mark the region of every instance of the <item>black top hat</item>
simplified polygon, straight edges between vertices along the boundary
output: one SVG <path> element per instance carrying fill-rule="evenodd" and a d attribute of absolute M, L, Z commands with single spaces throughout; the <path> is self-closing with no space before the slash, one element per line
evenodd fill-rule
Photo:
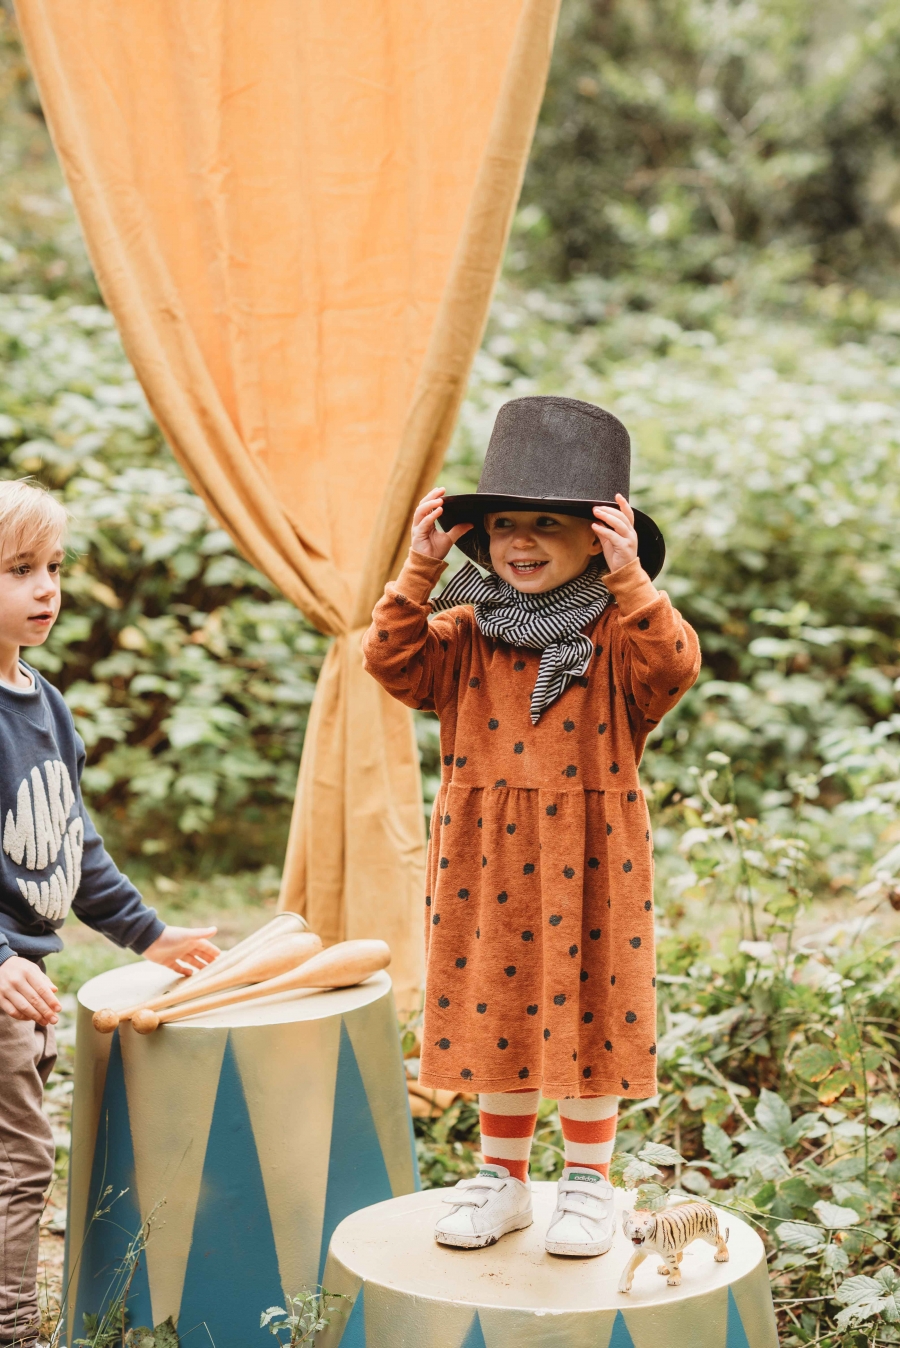
<path fill-rule="evenodd" d="M 446 497 L 439 523 L 445 531 L 462 522 L 476 526 L 458 540 L 457 546 L 476 563 L 490 569 L 489 539 L 483 524 L 484 514 L 506 509 L 527 511 L 545 508 L 550 512 L 594 519 L 593 506 L 602 504 L 614 506 L 617 492 L 628 498 L 630 479 L 630 437 L 624 425 L 612 414 L 595 405 L 566 397 L 536 396 L 514 399 L 500 407 L 488 447 L 477 492 Z M 640 562 L 651 579 L 659 573 L 665 558 L 665 544 L 660 530 L 647 514 L 634 510 Z"/>

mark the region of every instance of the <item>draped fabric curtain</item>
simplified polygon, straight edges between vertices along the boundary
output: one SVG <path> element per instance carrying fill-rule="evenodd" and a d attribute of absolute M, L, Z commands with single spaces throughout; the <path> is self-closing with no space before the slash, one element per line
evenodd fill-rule
<path fill-rule="evenodd" d="M 411 510 L 440 467 L 484 323 L 544 88 L 559 0 L 137 0 L 16 0 L 19 20 L 59 158 L 76 204 L 98 280 L 160 427 L 194 487 L 243 552 L 322 632 L 334 636 L 311 711 L 284 871 L 281 905 L 303 912 L 326 941 L 376 935 L 391 942 L 398 999 L 411 1002 L 421 971 L 419 911 L 424 849 L 419 770 L 411 716 L 363 673 L 358 643 L 374 602 L 405 553 Z"/>

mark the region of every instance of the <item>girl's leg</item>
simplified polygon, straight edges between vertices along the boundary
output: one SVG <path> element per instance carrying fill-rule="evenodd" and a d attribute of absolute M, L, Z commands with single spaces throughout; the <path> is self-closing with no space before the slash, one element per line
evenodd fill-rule
<path fill-rule="evenodd" d="M 528 1183 L 528 1164 L 540 1096 L 539 1090 L 479 1095 L 483 1163 L 477 1175 L 459 1182 L 442 1200 L 451 1210 L 437 1221 L 434 1235 L 438 1243 L 465 1248 L 482 1248 L 493 1243 L 506 1234 L 530 1226 L 533 1220 L 531 1187 Z"/>
<path fill-rule="evenodd" d="M 564 1143 L 565 1166 L 577 1166 L 598 1171 L 604 1178 L 609 1179 L 609 1168 L 615 1141 L 619 1100 L 616 1095 L 559 1100 L 559 1111 Z"/>
<path fill-rule="evenodd" d="M 615 1229 L 615 1210 L 614 1191 L 607 1178 L 613 1149 L 617 1122 L 618 1096 L 559 1100 L 559 1112 L 564 1141 L 564 1172 L 558 1184 L 557 1205 L 547 1233 L 545 1248 L 553 1254 L 579 1257 L 601 1255 L 612 1247 Z M 628 1290 L 620 1284 L 620 1291 Z"/>
<path fill-rule="evenodd" d="M 479 1100 L 482 1156 L 486 1165 L 495 1164 L 506 1167 L 513 1177 L 523 1182 L 527 1181 L 530 1153 L 536 1124 L 540 1094 L 539 1089 L 505 1093 L 480 1093 Z"/>

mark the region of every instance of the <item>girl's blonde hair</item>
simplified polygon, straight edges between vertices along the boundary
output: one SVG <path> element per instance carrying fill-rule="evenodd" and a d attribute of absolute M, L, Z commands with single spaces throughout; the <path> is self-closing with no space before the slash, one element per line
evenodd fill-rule
<path fill-rule="evenodd" d="M 69 516 L 64 506 L 39 484 L 29 479 L 0 481 L 0 561 L 39 551 L 57 541 L 63 545 L 68 530 Z"/>

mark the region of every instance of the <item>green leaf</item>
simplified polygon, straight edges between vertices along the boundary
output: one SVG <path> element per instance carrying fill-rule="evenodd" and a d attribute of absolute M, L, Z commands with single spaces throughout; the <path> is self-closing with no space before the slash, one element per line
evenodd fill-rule
<path fill-rule="evenodd" d="M 840 1062 L 838 1055 L 830 1048 L 824 1045 L 816 1044 L 809 1044 L 793 1056 L 791 1065 L 796 1073 L 804 1080 L 811 1082 L 818 1082 L 824 1079 Z"/>
<path fill-rule="evenodd" d="M 284 1308 L 276 1306 L 272 1306 L 262 1313 L 260 1321 L 260 1328 L 265 1327 L 277 1316 L 285 1316 L 287 1313 Z"/>
<path fill-rule="evenodd" d="M 819 1229 L 806 1223 L 798 1222 L 783 1222 L 776 1229 L 776 1233 L 782 1245 L 789 1249 L 812 1253 L 817 1252 L 824 1248 L 823 1234 Z"/>
<path fill-rule="evenodd" d="M 854 1305 L 883 1295 L 884 1289 L 881 1283 L 874 1278 L 863 1275 L 857 1275 L 846 1280 L 839 1285 L 835 1293 L 835 1298 L 841 1305 Z"/>
<path fill-rule="evenodd" d="M 675 1149 L 664 1144 L 651 1142 L 644 1145 L 637 1154 L 643 1160 L 655 1165 L 673 1166 L 684 1162 L 684 1157 Z"/>
<path fill-rule="evenodd" d="M 878 1316 L 888 1323 L 896 1323 L 900 1318 L 900 1301 L 897 1294 L 900 1289 L 900 1280 L 892 1268 L 884 1267 L 872 1278 L 865 1275 L 857 1275 L 844 1281 L 836 1290 L 835 1299 L 847 1308 L 838 1315 L 836 1324 L 841 1328 L 864 1322 Z"/>
<path fill-rule="evenodd" d="M 859 1223 L 861 1217 L 854 1209 L 837 1205 L 825 1200 L 821 1200 L 815 1204 L 813 1209 L 823 1226 L 834 1229 L 843 1229 L 851 1227 Z"/>
<path fill-rule="evenodd" d="M 761 1090 L 755 1114 L 755 1121 L 758 1127 L 781 1141 L 785 1139 L 790 1129 L 792 1120 L 790 1106 L 778 1095 L 768 1090 Z"/>
<path fill-rule="evenodd" d="M 844 1091 L 855 1084 L 855 1074 L 851 1071 L 839 1069 L 830 1074 L 820 1085 L 817 1094 L 818 1100 L 823 1104 L 827 1105 L 831 1104 L 842 1095 Z"/>
<path fill-rule="evenodd" d="M 785 1136 L 786 1145 L 790 1147 L 806 1137 L 827 1135 L 829 1131 L 828 1127 L 820 1117 L 818 1113 L 810 1112 L 799 1117 L 787 1130 Z"/>
<path fill-rule="evenodd" d="M 154 1328 L 153 1333 L 156 1348 L 180 1348 L 180 1341 L 173 1317 L 169 1316 L 166 1320 Z"/>
<path fill-rule="evenodd" d="M 794 1175 L 778 1185 L 778 1194 L 792 1206 L 811 1210 L 818 1198 L 817 1192 L 798 1175 Z"/>
<path fill-rule="evenodd" d="M 892 1126 L 900 1122 L 900 1101 L 890 1096 L 882 1096 L 869 1101 L 869 1117 L 887 1126 Z"/>
<path fill-rule="evenodd" d="M 667 1189 L 658 1184 L 650 1183 L 639 1186 L 635 1196 L 634 1206 L 636 1210 L 653 1211 L 659 1211 L 667 1206 L 669 1195 Z"/>
<path fill-rule="evenodd" d="M 631 1187 L 638 1183 L 662 1175 L 657 1167 L 635 1157 L 630 1157 L 628 1163 L 625 1167 L 622 1176 L 626 1186 Z"/>
<path fill-rule="evenodd" d="M 733 1162 L 734 1156 L 734 1150 L 729 1135 L 718 1125 L 711 1123 L 706 1123 L 703 1130 L 703 1142 L 708 1153 L 717 1164 L 727 1171 Z"/>

